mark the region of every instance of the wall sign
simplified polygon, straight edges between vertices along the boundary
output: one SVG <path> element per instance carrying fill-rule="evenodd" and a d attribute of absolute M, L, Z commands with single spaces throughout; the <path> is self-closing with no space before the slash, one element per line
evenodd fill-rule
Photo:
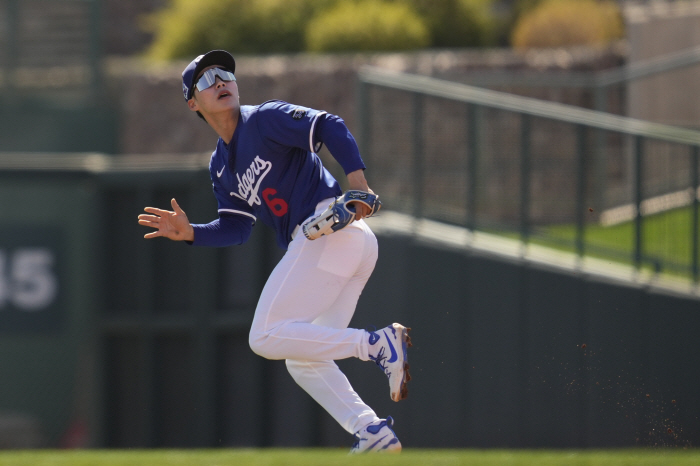
<path fill-rule="evenodd" d="M 64 254 L 61 230 L 41 227 L 4 227 L 0 224 L 0 332 L 6 333 L 47 332 L 57 330 L 64 319 L 63 293 L 64 280 L 62 272 Z"/>

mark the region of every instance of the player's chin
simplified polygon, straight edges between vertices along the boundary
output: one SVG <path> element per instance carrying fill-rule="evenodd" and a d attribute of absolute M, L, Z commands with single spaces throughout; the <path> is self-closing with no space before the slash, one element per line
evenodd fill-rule
<path fill-rule="evenodd" d="M 239 108 L 238 102 L 232 97 L 227 97 L 222 99 L 215 102 L 211 109 L 211 113 L 214 114 L 218 113 L 221 114 L 229 113 L 233 112 L 237 112 Z"/>

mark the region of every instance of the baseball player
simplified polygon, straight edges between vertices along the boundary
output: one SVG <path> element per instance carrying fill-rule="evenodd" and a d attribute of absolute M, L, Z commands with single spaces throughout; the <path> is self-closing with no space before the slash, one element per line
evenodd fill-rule
<path fill-rule="evenodd" d="M 241 106 L 235 76 L 235 60 L 227 51 L 215 50 L 195 58 L 182 73 L 183 93 L 188 106 L 220 135 L 210 162 L 210 174 L 218 207 L 218 218 L 207 224 L 191 224 L 174 198 L 171 202 L 172 211 L 149 207 L 139 217 L 139 224 L 154 228 L 145 238 L 163 237 L 196 245 L 219 247 L 245 243 L 255 223 L 261 221 L 275 229 L 277 244 L 287 252 L 272 272 L 261 294 L 250 331 L 249 342 L 254 352 L 268 359 L 284 359 L 293 379 L 356 439 L 351 452 L 400 451 L 401 445 L 392 428 L 393 418 L 380 419 L 360 398 L 334 361 L 351 357 L 376 363 L 388 377 L 392 401 L 398 401 L 406 397 L 408 379 L 407 348 L 411 346 L 408 328 L 396 323 L 380 330 L 369 331 L 348 328 L 358 300 L 377 260 L 377 240 L 363 219 L 379 210 L 380 203 L 370 189 L 364 176 L 365 167 L 354 139 L 341 118 L 328 113 L 279 101 L 270 101 L 254 106 Z M 338 183 L 324 167 L 316 153 L 324 143 L 346 173 L 350 190 L 344 194 Z"/>

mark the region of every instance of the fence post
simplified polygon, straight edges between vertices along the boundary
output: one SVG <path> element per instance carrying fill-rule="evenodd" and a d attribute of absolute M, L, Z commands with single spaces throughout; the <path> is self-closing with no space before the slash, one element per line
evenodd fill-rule
<path fill-rule="evenodd" d="M 593 156 L 594 171 L 593 172 L 593 183 L 596 187 L 591 194 L 591 200 L 596 209 L 604 210 L 607 187 L 607 162 L 605 154 L 605 137 L 606 133 L 600 129 L 594 129 Z M 594 91 L 594 102 L 595 110 L 603 112 L 607 109 L 606 101 L 607 86 L 600 84 L 596 84 Z"/>
<path fill-rule="evenodd" d="M 480 136 L 481 108 L 474 104 L 468 104 L 467 109 L 468 124 L 467 133 L 468 138 L 467 151 L 467 178 L 468 182 L 467 197 L 466 228 L 471 231 L 476 230 L 477 178 L 478 162 L 480 154 Z"/>
<path fill-rule="evenodd" d="M 529 217 L 530 203 L 530 167 L 531 123 L 531 117 L 526 114 L 521 114 L 521 187 L 520 193 L 521 199 L 520 209 L 521 229 L 521 238 L 523 243 L 527 243 L 530 235 L 530 221 Z"/>
<path fill-rule="evenodd" d="M 642 187 L 643 179 L 643 136 L 634 136 L 634 152 L 635 166 L 634 191 L 636 211 L 634 231 L 635 236 L 634 241 L 634 264 L 637 269 L 641 268 L 643 255 L 643 237 L 642 230 L 643 224 L 642 211 L 643 191 Z"/>
<path fill-rule="evenodd" d="M 577 226 L 575 242 L 576 250 L 579 258 L 583 258 L 585 250 L 585 205 L 586 183 L 585 158 L 587 151 L 586 137 L 587 135 L 587 128 L 582 125 L 577 125 L 577 179 L 576 208 L 577 212 L 576 217 Z"/>
<path fill-rule="evenodd" d="M 700 147 L 694 145 L 691 152 L 691 160 L 692 180 L 693 190 L 692 194 L 693 198 L 692 205 L 692 214 L 691 218 L 693 224 L 691 229 L 692 233 L 692 248 L 692 276 L 694 283 L 698 283 L 699 276 L 698 251 L 699 246 L 698 241 L 699 229 L 698 222 L 699 218 L 698 209 L 699 205 L 698 198 L 698 192 L 700 181 L 698 172 L 699 166 Z"/>
<path fill-rule="evenodd" d="M 415 219 L 420 219 L 423 215 L 423 203 L 424 197 L 423 190 L 423 160 L 424 156 L 423 149 L 423 95 L 419 93 L 414 93 L 413 104 L 413 154 L 414 158 L 413 163 L 413 181 L 414 201 L 414 215 Z"/>

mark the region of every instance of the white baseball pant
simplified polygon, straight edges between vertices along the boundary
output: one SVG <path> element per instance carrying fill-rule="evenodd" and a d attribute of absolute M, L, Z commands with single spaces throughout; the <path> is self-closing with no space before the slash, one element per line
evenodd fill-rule
<path fill-rule="evenodd" d="M 373 410 L 363 402 L 333 360 L 353 357 L 368 361 L 368 334 L 365 330 L 347 328 L 355 310 L 360 295 L 375 266 L 378 251 L 376 238 L 365 222 L 361 219 L 334 233 L 312 241 L 307 239 L 299 229 L 287 251 L 270 276 L 263 290 L 257 306 L 249 337 L 249 343 L 254 352 L 268 359 L 286 359 L 286 365 L 294 380 L 322 406 L 343 428 L 352 433 L 379 419 Z M 318 203 L 316 214 L 325 211 L 331 200 Z"/>

